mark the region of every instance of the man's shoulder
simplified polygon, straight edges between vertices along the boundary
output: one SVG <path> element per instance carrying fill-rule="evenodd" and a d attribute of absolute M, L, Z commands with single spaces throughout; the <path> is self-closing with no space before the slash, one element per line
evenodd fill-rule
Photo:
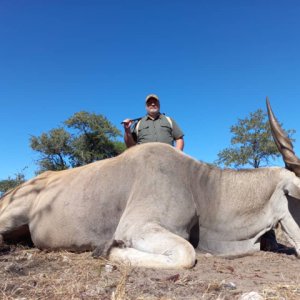
<path fill-rule="evenodd" d="M 163 116 L 167 121 L 171 127 L 172 129 L 173 127 L 173 119 L 170 117 L 166 115 L 163 115 Z"/>
<path fill-rule="evenodd" d="M 139 129 L 142 122 L 146 121 L 148 117 L 146 116 L 148 115 L 144 116 L 140 118 L 139 119 L 134 125 L 133 128 L 132 132 L 136 134 L 138 133 L 138 129 Z"/>
<path fill-rule="evenodd" d="M 148 116 L 147 115 L 142 117 L 136 122 L 135 127 L 139 127 L 141 123 L 147 121 L 148 120 Z"/>

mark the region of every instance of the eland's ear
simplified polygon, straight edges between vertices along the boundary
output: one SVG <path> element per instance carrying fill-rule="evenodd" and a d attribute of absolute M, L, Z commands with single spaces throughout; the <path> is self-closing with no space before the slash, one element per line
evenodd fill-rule
<path fill-rule="evenodd" d="M 292 182 L 288 182 L 284 187 L 284 192 L 285 194 L 290 196 L 294 198 L 300 199 L 300 187 L 296 185 L 296 184 Z"/>

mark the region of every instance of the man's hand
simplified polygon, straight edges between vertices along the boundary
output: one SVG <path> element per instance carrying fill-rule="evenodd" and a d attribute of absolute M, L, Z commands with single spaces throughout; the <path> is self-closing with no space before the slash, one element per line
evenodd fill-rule
<path fill-rule="evenodd" d="M 122 123 L 124 127 L 125 132 L 124 136 L 124 140 L 127 147 L 128 148 L 135 145 L 136 143 L 133 138 L 131 131 L 131 128 L 130 128 L 133 123 L 133 120 L 130 119 L 126 119 L 122 121 Z"/>
<path fill-rule="evenodd" d="M 130 119 L 126 119 L 122 121 L 123 127 L 124 125 L 125 132 L 130 132 L 130 128 L 133 123 L 134 122 Z"/>

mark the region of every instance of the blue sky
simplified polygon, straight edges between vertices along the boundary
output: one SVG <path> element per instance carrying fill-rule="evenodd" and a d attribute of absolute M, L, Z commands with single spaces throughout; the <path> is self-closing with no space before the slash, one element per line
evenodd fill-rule
<path fill-rule="evenodd" d="M 154 93 L 161 98 L 161 111 L 173 117 L 185 132 L 185 152 L 197 159 L 213 163 L 219 151 L 230 145 L 230 126 L 260 108 L 265 109 L 265 97 L 269 96 L 274 112 L 287 129 L 296 129 L 295 151 L 300 153 L 300 125 L 299 121 L 300 103 L 300 3 L 296 1 L 258 0 L 231 1 L 133 0 L 53 0 L 49 1 L 17 0 L 0 0 L 0 118 L 1 122 L 0 139 L 0 179 L 7 178 L 27 167 L 24 172 L 27 178 L 34 176 L 38 156 L 29 146 L 30 135 L 39 135 L 61 125 L 68 118 L 76 112 L 83 110 L 104 115 L 121 130 L 120 122 L 127 117 L 132 118 L 144 115 L 144 100 L 147 94 Z"/>

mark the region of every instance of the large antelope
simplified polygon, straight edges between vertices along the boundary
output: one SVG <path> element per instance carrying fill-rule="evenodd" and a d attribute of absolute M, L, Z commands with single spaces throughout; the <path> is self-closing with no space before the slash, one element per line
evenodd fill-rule
<path fill-rule="evenodd" d="M 230 255 L 246 254 L 258 250 L 261 236 L 279 223 L 293 244 L 298 256 L 300 252 L 299 206 L 300 200 L 300 162 L 294 153 L 291 141 L 287 137 L 276 120 L 267 100 L 269 118 L 275 142 L 286 164 L 286 168 L 265 168 L 249 170 L 222 170 L 198 161 L 190 157 L 166 144 L 152 143 L 135 146 L 117 157 L 96 162 L 85 166 L 58 172 L 46 172 L 11 191 L 2 197 L 0 207 L 0 235 L 5 240 L 10 234 L 27 228 L 36 247 L 43 249 L 57 249 L 84 250 L 101 249 L 110 240 L 108 255 L 112 261 L 128 261 L 132 265 L 159 268 L 191 268 L 195 262 L 195 249 L 189 241 L 191 233 L 197 227 L 198 248 L 215 254 Z"/>

